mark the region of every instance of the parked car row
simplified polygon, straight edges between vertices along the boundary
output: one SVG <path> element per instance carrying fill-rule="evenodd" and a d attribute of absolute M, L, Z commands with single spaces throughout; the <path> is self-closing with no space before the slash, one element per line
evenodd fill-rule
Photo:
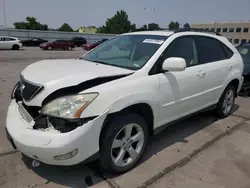
<path fill-rule="evenodd" d="M 19 40 L 18 38 L 14 37 L 4 36 L 0 36 L 0 49 L 7 49 L 18 50 L 22 47 L 24 46 L 28 46 L 39 47 L 44 50 L 60 49 L 67 50 L 72 50 L 75 46 L 79 47 L 83 47 L 83 49 L 87 50 L 91 50 L 104 42 L 108 40 L 109 39 L 102 39 L 96 42 L 89 44 L 87 44 L 87 40 L 85 38 L 81 37 L 74 37 L 69 40 L 56 40 L 50 41 L 40 38 L 33 38 L 25 40 Z"/>

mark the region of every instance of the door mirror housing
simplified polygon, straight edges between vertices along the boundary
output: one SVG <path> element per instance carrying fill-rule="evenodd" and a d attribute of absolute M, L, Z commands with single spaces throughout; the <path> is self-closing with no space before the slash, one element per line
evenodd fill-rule
<path fill-rule="evenodd" d="M 186 68 L 186 63 L 185 59 L 177 57 L 172 57 L 165 59 L 162 66 L 162 70 L 167 71 L 173 72 L 178 71 L 184 71 Z"/>

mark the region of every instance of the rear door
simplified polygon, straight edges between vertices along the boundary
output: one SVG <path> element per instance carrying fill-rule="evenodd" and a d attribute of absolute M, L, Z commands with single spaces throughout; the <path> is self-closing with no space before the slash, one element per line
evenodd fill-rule
<path fill-rule="evenodd" d="M 222 42 L 214 38 L 205 36 L 199 36 L 198 39 L 198 49 L 201 62 L 203 64 L 202 69 L 203 73 L 204 73 L 206 78 L 204 94 L 204 100 L 208 101 L 209 104 L 213 104 L 217 103 L 224 89 L 224 87 L 226 80 L 230 75 L 232 68 L 231 62 L 230 58 L 232 57 L 233 53 L 229 54 L 227 54 L 225 50 L 230 50 L 229 48 L 225 46 Z"/>
<path fill-rule="evenodd" d="M 54 44 L 53 48 L 58 49 L 64 48 L 63 47 L 63 42 L 60 40 L 58 40 L 54 42 Z"/>

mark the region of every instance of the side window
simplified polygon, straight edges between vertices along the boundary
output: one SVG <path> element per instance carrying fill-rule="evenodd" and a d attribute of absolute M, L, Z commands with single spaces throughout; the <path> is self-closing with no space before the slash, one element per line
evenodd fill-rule
<path fill-rule="evenodd" d="M 218 61 L 225 59 L 227 59 L 225 54 L 223 50 L 220 45 L 219 41 L 218 41 L 215 39 L 207 37 L 199 37 L 199 49 L 200 57 L 203 63 L 208 63 Z"/>
<path fill-rule="evenodd" d="M 15 39 L 13 38 L 7 38 L 9 42 L 10 41 L 15 41 Z"/>
<path fill-rule="evenodd" d="M 174 40 L 167 48 L 163 54 L 163 58 L 164 60 L 170 57 L 180 57 L 185 59 L 186 61 L 187 67 L 194 66 L 198 64 L 198 57 L 196 47 L 195 39 L 192 37 L 186 36 L 188 37 L 181 37 Z"/>
<path fill-rule="evenodd" d="M 227 46 L 222 43 L 220 43 L 221 46 L 224 52 L 224 54 L 225 54 L 227 59 L 229 59 L 235 54 L 231 51 L 233 50 L 230 50 Z"/>

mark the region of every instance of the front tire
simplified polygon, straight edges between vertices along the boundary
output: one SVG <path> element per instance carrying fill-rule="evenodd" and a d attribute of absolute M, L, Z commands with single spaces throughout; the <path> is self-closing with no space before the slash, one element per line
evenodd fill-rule
<path fill-rule="evenodd" d="M 227 117 L 232 114 L 234 104 L 235 100 L 235 97 L 236 89 L 234 85 L 228 85 L 224 92 L 223 93 L 217 105 L 216 111 L 218 116 L 221 118 L 223 118 Z"/>
<path fill-rule="evenodd" d="M 19 45 L 16 44 L 12 46 L 12 50 L 19 50 L 20 46 L 19 48 Z"/>
<path fill-rule="evenodd" d="M 52 46 L 48 46 L 47 50 L 48 48 L 48 50 L 52 50 Z"/>
<path fill-rule="evenodd" d="M 148 136 L 148 127 L 146 122 L 143 117 L 136 114 L 131 113 L 127 113 L 118 116 L 111 120 L 106 126 L 101 138 L 100 149 L 100 162 L 102 167 L 107 171 L 111 173 L 123 173 L 133 168 L 137 163 L 140 159 L 145 150 L 147 144 Z"/>

